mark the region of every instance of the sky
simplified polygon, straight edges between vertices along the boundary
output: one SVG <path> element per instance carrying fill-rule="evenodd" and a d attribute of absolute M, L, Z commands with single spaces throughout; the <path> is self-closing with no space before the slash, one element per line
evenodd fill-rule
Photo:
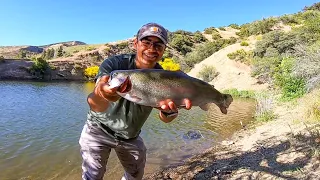
<path fill-rule="evenodd" d="M 313 0 L 206 0 L 186 1 L 178 0 L 161 0 L 156 1 L 136 0 L 71 0 L 0 0 L 0 46 L 29 45 L 35 46 L 67 41 L 80 41 L 90 44 L 101 44 L 130 38 L 134 36 L 142 25 L 152 21 L 160 24 L 170 31 L 183 30 L 194 32 L 198 30 L 203 32 L 204 28 L 226 26 L 235 23 L 239 25 L 270 17 L 296 13 L 302 10 L 306 6 L 310 6 L 320 0 Z"/>

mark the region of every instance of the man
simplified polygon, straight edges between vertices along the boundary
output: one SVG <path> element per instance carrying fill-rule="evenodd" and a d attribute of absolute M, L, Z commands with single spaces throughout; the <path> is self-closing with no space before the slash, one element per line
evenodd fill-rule
<path fill-rule="evenodd" d="M 120 97 L 115 91 L 125 92 L 128 81 L 118 88 L 111 89 L 108 84 L 109 75 L 113 70 L 136 69 L 144 69 L 149 68 L 162 69 L 158 63 L 161 59 L 165 50 L 168 38 L 166 29 L 160 25 L 155 23 L 148 23 L 140 28 L 134 41 L 134 47 L 137 54 L 125 54 L 114 56 L 105 60 L 100 66 L 94 91 L 88 96 L 87 100 L 91 110 L 88 112 L 87 121 L 83 128 L 79 142 L 81 147 L 81 152 L 83 160 L 82 167 L 83 171 L 82 178 L 88 180 L 98 180 L 102 179 L 106 171 L 106 166 L 109 155 L 112 148 L 114 149 L 125 171 L 124 175 L 121 179 L 142 179 L 146 160 L 146 148 L 142 139 L 139 135 L 142 127 L 152 110 L 152 107 L 141 106 Z M 159 113 L 159 118 L 166 123 L 170 122 L 178 116 L 178 110 L 175 104 L 169 99 L 160 102 L 161 106 Z M 190 109 L 192 105 L 189 99 L 185 99 L 186 109 Z"/>

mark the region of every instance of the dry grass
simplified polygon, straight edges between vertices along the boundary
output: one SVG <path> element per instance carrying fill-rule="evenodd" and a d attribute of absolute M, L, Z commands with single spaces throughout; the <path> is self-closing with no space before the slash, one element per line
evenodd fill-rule
<path fill-rule="evenodd" d="M 315 89 L 317 90 L 314 90 L 308 94 L 307 94 L 303 100 L 303 110 L 304 116 L 307 121 L 319 123 L 320 121 L 320 89 Z"/>
<path fill-rule="evenodd" d="M 267 93 L 257 93 L 255 99 L 256 97 L 257 102 L 256 109 L 255 119 L 260 122 L 265 122 L 273 120 L 277 117 L 276 116 L 274 113 L 273 108 L 273 102 L 272 95 Z"/>

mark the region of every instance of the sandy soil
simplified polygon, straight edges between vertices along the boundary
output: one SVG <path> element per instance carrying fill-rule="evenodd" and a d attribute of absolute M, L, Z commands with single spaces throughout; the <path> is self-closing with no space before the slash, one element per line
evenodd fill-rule
<path fill-rule="evenodd" d="M 242 46 L 238 43 L 228 46 L 215 53 L 206 59 L 199 63 L 195 65 L 195 67 L 188 73 L 190 76 L 197 77 L 198 72 L 201 70 L 204 65 L 210 66 L 214 66 L 219 74 L 211 83 L 219 90 L 226 89 L 236 88 L 239 90 L 262 90 L 267 88 L 269 86 L 266 84 L 258 84 L 258 81 L 250 75 L 251 70 L 250 67 L 242 63 L 231 60 L 227 57 L 227 54 L 234 52 L 241 49 L 248 51 L 253 49 L 256 42 L 255 38 L 251 37 L 249 42 L 249 46 Z"/>
<path fill-rule="evenodd" d="M 277 116 L 276 120 L 265 123 L 257 124 L 251 127 L 244 127 L 241 131 L 237 132 L 230 138 L 198 155 L 186 160 L 184 164 L 174 167 L 167 167 L 160 171 L 145 177 L 144 179 L 169 179 L 180 180 L 197 179 L 201 180 L 216 179 L 310 179 L 320 179 L 320 156 L 313 153 L 320 151 L 320 139 L 315 139 L 310 130 L 309 125 L 304 124 L 301 107 L 304 105 L 297 103 L 299 105 L 291 109 L 292 105 L 288 106 L 283 105 L 273 104 L 274 111 Z M 252 36 L 249 40 L 250 47 L 242 47 L 239 43 L 227 47 L 217 52 L 200 63 L 195 66 L 188 74 L 195 77 L 203 65 L 214 65 L 220 74 L 211 83 L 219 90 L 233 88 L 240 90 L 267 90 L 268 84 L 258 84 L 256 79 L 252 78 L 250 75 L 251 68 L 246 65 L 232 61 L 227 56 L 228 53 L 233 52 L 239 49 L 252 50 L 256 41 Z M 316 124 L 313 128 L 317 128 L 320 133 L 320 124 Z"/>
<path fill-rule="evenodd" d="M 320 139 L 313 138 L 311 129 L 311 125 L 305 125 L 301 119 L 303 119 L 300 107 L 291 108 L 275 105 L 275 113 L 279 116 L 276 120 L 253 127 L 245 127 L 240 131 L 235 133 L 231 138 L 224 141 L 218 145 L 198 155 L 186 160 L 184 164 L 176 167 L 169 167 L 144 178 L 147 179 L 173 179 L 178 180 L 197 179 L 201 180 L 214 179 L 307 179 L 319 179 L 320 175 L 320 158 L 313 153 L 318 152 L 320 147 Z M 312 127 L 317 129 L 319 134 L 320 126 L 319 124 Z"/>

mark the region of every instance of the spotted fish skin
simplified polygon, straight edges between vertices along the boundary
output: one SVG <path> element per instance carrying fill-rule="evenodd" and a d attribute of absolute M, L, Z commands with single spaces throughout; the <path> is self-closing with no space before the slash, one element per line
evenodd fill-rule
<path fill-rule="evenodd" d="M 227 109 L 233 101 L 232 95 L 221 93 L 208 83 L 196 78 L 192 77 L 181 71 L 169 71 L 157 69 L 136 69 L 134 70 L 118 70 L 111 72 L 110 76 L 111 76 L 109 84 L 113 87 L 120 86 L 122 82 L 129 80 L 129 86 L 125 92 L 117 92 L 120 96 L 138 104 L 153 107 L 159 107 L 159 102 L 163 100 L 170 99 L 178 106 L 185 106 L 184 99 L 187 98 L 191 100 L 193 106 L 198 106 L 205 111 L 208 110 L 208 105 L 214 103 L 219 107 L 222 113 L 227 114 Z"/>

